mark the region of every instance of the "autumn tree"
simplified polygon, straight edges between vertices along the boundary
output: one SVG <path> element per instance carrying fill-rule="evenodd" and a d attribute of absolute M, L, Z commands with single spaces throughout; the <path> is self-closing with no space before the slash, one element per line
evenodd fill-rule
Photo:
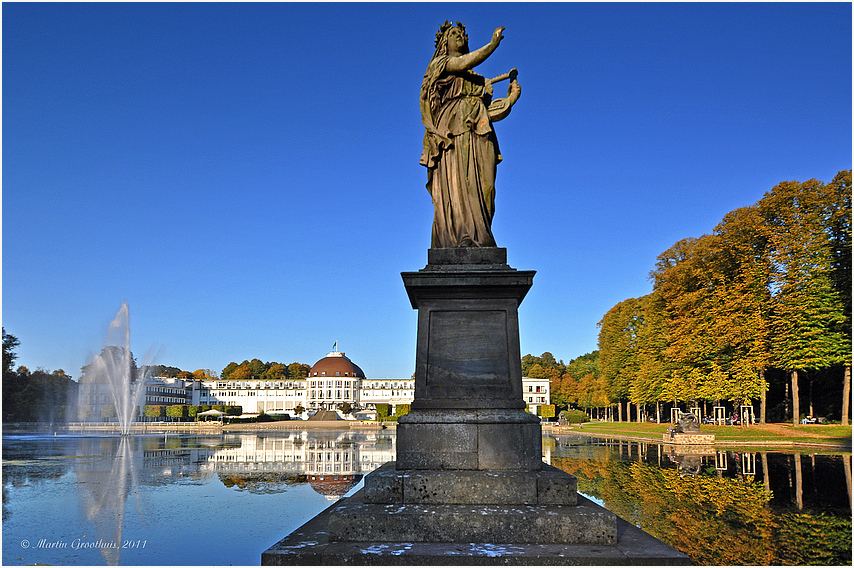
<path fill-rule="evenodd" d="M 638 299 L 631 298 L 619 303 L 609 310 L 598 324 L 600 330 L 598 338 L 599 366 L 602 375 L 608 383 L 610 391 L 616 400 L 629 399 L 628 404 L 631 404 L 630 388 L 638 375 L 638 330 L 641 319 Z M 623 420 L 621 407 L 618 412 L 619 420 Z M 640 411 L 637 418 L 640 419 Z"/>
<path fill-rule="evenodd" d="M 776 365 L 790 373 L 792 378 L 793 424 L 798 425 L 800 417 L 798 383 L 799 371 L 824 368 L 836 365 L 850 366 L 850 315 L 846 320 L 844 299 L 835 285 L 842 276 L 834 263 L 835 258 L 833 234 L 834 203 L 828 199 L 828 188 L 818 180 L 803 182 L 782 182 L 767 193 L 759 203 L 769 244 L 772 299 L 771 322 L 773 356 Z M 844 331 L 847 320 L 849 331 Z"/>
<path fill-rule="evenodd" d="M 291 380 L 300 380 L 306 378 L 311 367 L 306 364 L 296 362 L 292 362 L 288 367 L 288 372 Z"/>

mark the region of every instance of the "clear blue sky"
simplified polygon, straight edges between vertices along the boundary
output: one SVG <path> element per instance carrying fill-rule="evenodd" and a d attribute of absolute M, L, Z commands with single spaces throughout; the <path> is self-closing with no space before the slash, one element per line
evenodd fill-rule
<path fill-rule="evenodd" d="M 517 66 L 523 95 L 509 117 L 496 125 L 504 162 L 499 164 L 494 235 L 514 268 L 537 271 L 533 287 L 520 308 L 521 353 L 549 352 L 566 361 L 597 348 L 597 322 L 616 302 L 650 293 L 649 273 L 658 255 L 680 239 L 709 233 L 728 211 L 754 203 L 780 180 L 829 179 L 852 164 L 852 10 L 851 3 L 761 4 L 421 4 L 125 4 L 3 3 L 2 324 L 21 341 L 18 364 L 78 374 L 88 357 L 99 351 L 109 323 L 125 298 L 130 305 L 131 344 L 137 359 L 189 369 L 222 367 L 246 359 L 314 364 L 335 342 L 371 377 L 406 377 L 414 370 L 417 313 L 410 307 L 399 273 L 424 268 L 433 218 L 424 169 L 418 162 L 423 138 L 417 97 L 439 25 L 447 19 L 465 23 L 473 49 L 486 43 L 497 26 L 505 26 L 505 40 L 478 71 L 490 78 Z"/>

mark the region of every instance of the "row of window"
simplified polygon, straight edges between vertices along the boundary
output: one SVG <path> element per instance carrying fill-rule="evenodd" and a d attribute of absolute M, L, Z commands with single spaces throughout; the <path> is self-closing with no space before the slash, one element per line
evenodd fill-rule
<path fill-rule="evenodd" d="M 333 397 L 333 390 L 311 390 L 309 397 L 312 400 L 316 399 L 333 400 L 345 400 L 350 399 L 350 392 L 352 391 L 347 390 L 343 391 L 344 395 L 343 397 L 341 396 L 342 392 L 341 390 L 334 390 L 335 397 Z M 323 396 L 325 392 L 326 396 Z"/>
<path fill-rule="evenodd" d="M 327 381 L 319 381 L 311 381 L 311 388 L 323 388 L 324 386 L 327 388 L 333 388 L 333 381 L 329 380 Z M 349 388 L 353 385 L 351 381 L 344 381 L 342 386 L 342 381 L 338 381 L 334 381 L 334 386 L 338 388 L 344 387 Z"/>

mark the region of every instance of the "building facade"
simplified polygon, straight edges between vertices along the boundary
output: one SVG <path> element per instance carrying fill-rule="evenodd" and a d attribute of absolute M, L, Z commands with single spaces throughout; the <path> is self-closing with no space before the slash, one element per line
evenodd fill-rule
<path fill-rule="evenodd" d="M 523 398 L 528 407 L 529 412 L 536 415 L 540 415 L 539 406 L 550 405 L 550 381 L 547 379 L 539 379 L 528 377 L 522 377 L 522 384 Z"/>
<path fill-rule="evenodd" d="M 363 408 L 376 410 L 376 404 L 391 404 L 390 415 L 396 414 L 397 407 L 401 405 L 410 405 L 414 400 L 415 378 L 403 379 L 368 379 L 362 380 L 359 398 Z"/>
<path fill-rule="evenodd" d="M 345 403 L 349 404 L 351 408 L 359 408 L 359 392 L 360 382 L 366 377 L 361 369 L 356 365 L 342 352 L 333 351 L 317 362 L 310 370 L 307 379 L 308 387 L 308 409 L 313 410 L 335 410 Z"/>

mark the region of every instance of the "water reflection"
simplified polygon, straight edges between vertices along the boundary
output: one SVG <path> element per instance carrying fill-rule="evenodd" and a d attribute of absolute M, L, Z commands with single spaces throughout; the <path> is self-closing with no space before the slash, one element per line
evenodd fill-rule
<path fill-rule="evenodd" d="M 119 565 L 123 530 L 126 500 L 131 491 L 137 484 L 134 463 L 134 448 L 139 445 L 139 440 L 123 436 L 119 438 L 97 440 L 97 444 L 103 458 L 84 461 L 76 471 L 80 489 L 79 494 L 80 503 L 86 518 L 94 523 L 96 530 L 96 538 L 91 540 L 101 552 L 107 565 Z"/>
<path fill-rule="evenodd" d="M 765 452 L 742 452 L 712 449 L 690 453 L 655 444 L 567 437 L 557 437 L 549 456 L 552 464 L 579 477 L 579 491 L 602 501 L 607 508 L 689 555 L 694 563 L 703 565 L 840 564 L 851 565 L 851 455 Z"/>
<path fill-rule="evenodd" d="M 157 499 L 151 489 L 184 484 L 207 485 L 214 483 L 227 489 L 259 495 L 284 493 L 295 486 L 308 486 L 329 501 L 337 500 L 355 487 L 365 474 L 395 458 L 395 442 L 393 434 L 382 432 L 322 431 L 296 431 L 270 434 L 160 435 L 121 437 L 61 437 L 29 436 L 3 437 L 3 517 L 5 530 L 9 506 L 17 488 L 27 491 L 36 483 L 44 483 L 47 491 L 73 491 L 79 506 L 79 527 L 61 527 L 49 542 L 64 542 L 64 550 L 51 551 L 52 557 L 34 556 L 36 562 L 68 563 L 68 558 L 86 557 L 84 564 L 96 563 L 99 552 L 106 565 L 119 565 L 128 543 L 124 534 L 128 515 L 134 515 L 134 526 L 144 526 L 157 518 L 160 504 L 149 506 L 145 496 Z M 17 555 L 37 552 L 44 555 L 40 539 L 23 532 L 15 538 L 33 539 L 29 546 L 23 547 L 20 540 L 4 542 L 4 549 Z M 224 514 L 214 506 L 210 511 L 201 509 L 192 513 L 204 516 Z M 15 509 L 18 523 L 32 523 L 23 517 L 20 506 Z M 171 564 L 170 557 L 164 555 L 159 563 Z M 68 538 L 75 531 L 87 533 Z"/>
<path fill-rule="evenodd" d="M 335 430 L 268 433 L 115 437 L 3 436 L 3 564 L 253 564 L 265 549 L 349 490 L 366 474 L 395 456 L 395 432 Z M 578 476 L 580 491 L 604 504 L 607 508 L 690 555 L 697 565 L 851 564 L 851 455 L 710 450 L 687 453 L 657 444 L 559 436 L 543 438 L 543 460 Z M 104 547 L 74 551 L 34 550 L 37 539 L 70 540 L 79 537 L 84 542 L 116 542 L 125 539 L 152 539 L 144 551 Z M 24 550 L 22 540 L 31 538 L 33 546 Z M 229 539 L 223 539 L 223 522 L 228 526 Z M 192 531 L 192 543 L 186 540 L 186 530 Z"/>

